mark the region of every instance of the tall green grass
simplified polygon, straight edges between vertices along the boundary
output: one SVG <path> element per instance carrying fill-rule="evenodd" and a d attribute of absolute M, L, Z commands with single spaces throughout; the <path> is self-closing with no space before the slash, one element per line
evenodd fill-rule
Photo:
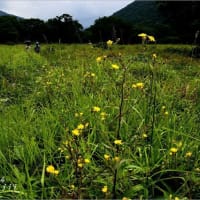
<path fill-rule="evenodd" d="M 199 121 L 200 108 L 199 104 L 200 96 L 199 61 L 190 57 L 191 47 L 178 45 L 149 45 L 115 46 L 107 50 L 92 48 L 88 45 L 54 45 L 42 45 L 41 53 L 37 54 L 32 50 L 26 51 L 23 46 L 0 46 L 1 57 L 0 66 L 0 91 L 0 188 L 0 198 L 17 199 L 78 199 L 99 199 L 103 198 L 132 199 L 162 198 L 173 199 L 177 198 L 196 199 L 200 198 L 200 192 Z M 47 167 L 52 165 L 56 169 L 49 173 Z M 119 70 L 112 68 L 112 64 L 119 66 Z M 97 62 L 96 57 L 101 57 L 101 61 Z M 151 57 L 156 53 L 157 57 Z"/>

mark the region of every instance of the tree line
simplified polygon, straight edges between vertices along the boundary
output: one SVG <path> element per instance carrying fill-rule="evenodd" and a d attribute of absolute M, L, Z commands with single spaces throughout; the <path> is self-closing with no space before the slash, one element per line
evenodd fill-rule
<path fill-rule="evenodd" d="M 98 18 L 88 29 L 83 29 L 83 26 L 78 21 L 73 19 L 69 14 L 62 14 L 46 21 L 34 18 L 28 19 L 19 18 L 14 16 L 0 16 L 0 43 L 20 43 L 26 41 L 24 40 L 38 41 L 42 43 L 86 43 L 90 42 L 94 43 L 106 41 L 110 39 L 115 40 L 120 37 L 120 43 L 125 44 L 136 43 L 140 41 L 137 35 L 143 29 L 137 23 L 133 24 L 113 16 Z M 177 2 L 170 1 L 160 2 L 158 0 L 157 5 L 163 16 L 165 16 L 165 30 L 163 27 L 159 28 L 155 26 L 155 30 L 150 34 L 154 35 L 154 33 L 159 36 L 163 41 L 167 42 L 170 37 L 170 42 L 191 43 L 194 39 L 195 32 L 200 29 L 200 3 L 195 1 Z"/>

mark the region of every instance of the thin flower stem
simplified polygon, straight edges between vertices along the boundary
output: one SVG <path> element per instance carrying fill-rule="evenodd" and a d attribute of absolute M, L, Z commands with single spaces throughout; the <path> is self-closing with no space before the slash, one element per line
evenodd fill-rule
<path fill-rule="evenodd" d="M 128 69 L 124 66 L 122 66 L 123 70 L 123 76 L 121 86 L 120 93 L 121 95 L 119 109 L 119 114 L 118 123 L 116 138 L 119 139 L 120 139 L 121 121 L 122 123 L 123 104 L 124 106 L 124 86 L 126 79 L 126 69 Z M 113 185 L 112 193 L 113 195 L 113 199 L 116 199 L 117 195 L 116 197 L 116 192 L 117 176 L 118 171 L 116 168 L 114 172 Z M 117 145 L 116 150 L 117 155 L 119 152 L 119 146 Z"/>

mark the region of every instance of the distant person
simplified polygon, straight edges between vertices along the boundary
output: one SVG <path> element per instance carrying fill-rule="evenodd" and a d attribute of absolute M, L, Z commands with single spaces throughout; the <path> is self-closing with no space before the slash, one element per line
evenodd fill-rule
<path fill-rule="evenodd" d="M 26 48 L 25 46 L 26 50 L 29 50 L 31 47 L 31 41 L 30 40 L 26 40 L 25 42 L 24 40 L 24 44 L 26 44 Z"/>
<path fill-rule="evenodd" d="M 35 48 L 34 49 L 36 53 L 39 53 L 40 51 L 40 46 L 39 42 L 36 42 L 35 44 Z"/>

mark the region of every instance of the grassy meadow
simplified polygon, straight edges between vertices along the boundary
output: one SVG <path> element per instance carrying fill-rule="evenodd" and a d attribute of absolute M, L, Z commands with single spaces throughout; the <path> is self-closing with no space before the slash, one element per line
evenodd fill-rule
<path fill-rule="evenodd" d="M 200 199 L 200 68 L 199 59 L 191 58 L 192 45 L 113 45 L 110 49 L 93 48 L 89 45 L 78 45 L 50 44 L 41 46 L 41 51 L 38 55 L 33 49 L 26 51 L 23 45 L 10 46 L 0 45 L 0 199 L 153 199 Z"/>

